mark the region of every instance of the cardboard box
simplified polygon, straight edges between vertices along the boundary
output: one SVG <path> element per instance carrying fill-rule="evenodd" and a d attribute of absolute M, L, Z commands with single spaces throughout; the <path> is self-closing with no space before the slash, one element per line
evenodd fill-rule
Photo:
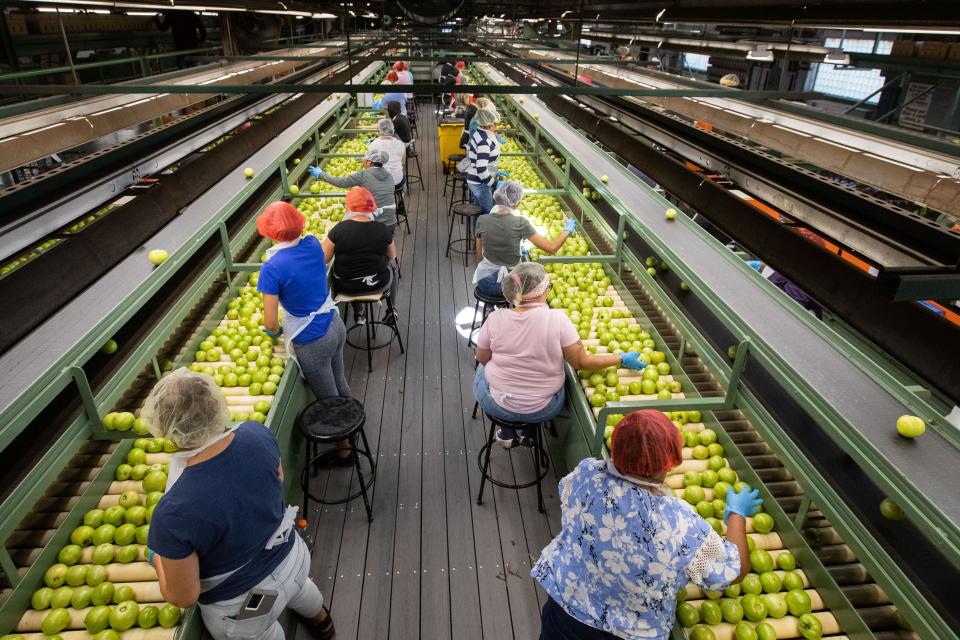
<path fill-rule="evenodd" d="M 918 53 L 919 57 L 927 59 L 945 59 L 950 48 L 950 44 L 945 42 L 931 41 L 919 42 Z"/>
<path fill-rule="evenodd" d="M 893 43 L 891 51 L 891 56 L 914 56 L 916 53 L 916 42 L 911 40 L 898 40 Z"/>
<path fill-rule="evenodd" d="M 28 30 L 25 16 L 20 14 L 10 14 L 6 16 L 9 33 L 13 36 L 20 36 L 28 34 Z"/>

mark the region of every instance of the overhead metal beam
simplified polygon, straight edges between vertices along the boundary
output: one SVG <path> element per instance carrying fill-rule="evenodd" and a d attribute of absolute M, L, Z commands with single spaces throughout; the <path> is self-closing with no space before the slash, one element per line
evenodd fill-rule
<path fill-rule="evenodd" d="M 396 90 L 396 85 L 354 85 L 346 84 L 286 85 L 222 84 L 199 86 L 160 84 L 140 85 L 124 84 L 120 85 L 0 85 L 0 95 L 50 95 L 71 94 L 94 95 L 137 94 L 227 94 L 250 93 L 258 94 L 279 93 L 375 93 Z M 583 86 L 573 87 L 526 87 L 483 85 L 469 85 L 469 92 L 473 94 L 509 94 L 572 95 L 607 95 L 649 97 L 734 97 L 728 89 L 631 89 Z M 824 99 L 824 95 L 818 92 L 736 91 L 736 100 L 759 101 L 774 99 L 799 100 Z M 405 86 L 418 93 L 442 93 L 451 91 L 452 86 L 435 83 L 417 83 Z"/>
<path fill-rule="evenodd" d="M 625 135 L 620 126 L 601 114 L 587 112 L 574 102 L 555 96 L 540 95 L 540 99 L 554 111 L 594 137 L 616 154 L 701 212 L 712 223 L 752 253 L 759 256 L 852 326 L 956 402 L 960 402 L 960 367 L 953 353 L 941 345 L 960 343 L 960 328 L 917 304 L 893 301 L 879 288 L 875 278 L 814 244 L 681 163 Z M 509 68 L 504 73 L 518 83 L 529 82 L 520 71 Z"/>

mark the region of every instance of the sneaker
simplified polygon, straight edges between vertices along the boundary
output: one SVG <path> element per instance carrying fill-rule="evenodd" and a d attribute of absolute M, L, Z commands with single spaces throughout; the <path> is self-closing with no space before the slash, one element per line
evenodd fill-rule
<path fill-rule="evenodd" d="M 326 606 L 323 606 L 323 610 L 327 612 L 327 617 L 322 623 L 318 623 L 309 618 L 296 614 L 303 628 L 313 640 L 331 640 L 335 635 L 335 627 L 331 616 Z"/>
<path fill-rule="evenodd" d="M 502 429 L 498 429 L 495 435 L 495 440 L 497 444 L 506 449 L 510 449 L 517 444 L 517 440 L 515 436 Z"/>
<path fill-rule="evenodd" d="M 358 325 L 365 325 L 367 322 L 366 310 L 358 310 L 354 312 L 355 324 Z"/>

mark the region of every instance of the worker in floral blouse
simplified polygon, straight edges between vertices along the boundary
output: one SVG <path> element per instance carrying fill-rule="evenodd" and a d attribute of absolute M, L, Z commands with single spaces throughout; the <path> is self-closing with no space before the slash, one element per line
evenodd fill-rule
<path fill-rule="evenodd" d="M 629 413 L 616 428 L 612 441 L 612 460 L 585 459 L 560 482 L 562 529 L 543 551 L 531 574 L 549 595 L 542 612 L 541 640 L 668 639 L 674 622 L 677 594 L 689 581 L 705 589 L 720 590 L 739 580 L 749 569 L 745 518 L 756 513 L 760 504 L 758 492 L 747 487 L 737 494 L 732 489 L 727 493 L 726 537 L 725 541 L 690 506 L 662 485 L 668 472 L 682 461 L 680 432 L 661 411 L 646 410 Z"/>

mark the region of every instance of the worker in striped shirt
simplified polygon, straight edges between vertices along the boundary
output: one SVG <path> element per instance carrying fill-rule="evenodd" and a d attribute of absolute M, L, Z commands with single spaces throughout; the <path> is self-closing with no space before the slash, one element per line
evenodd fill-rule
<path fill-rule="evenodd" d="M 480 206 L 484 214 L 489 213 L 493 205 L 492 190 L 496 183 L 498 176 L 497 164 L 500 156 L 500 143 L 496 134 L 496 126 L 500 119 L 498 112 L 492 108 L 478 110 L 474 118 L 478 129 L 473 133 L 467 146 L 467 156 L 469 164 L 467 171 L 467 184 L 474 202 Z"/>

